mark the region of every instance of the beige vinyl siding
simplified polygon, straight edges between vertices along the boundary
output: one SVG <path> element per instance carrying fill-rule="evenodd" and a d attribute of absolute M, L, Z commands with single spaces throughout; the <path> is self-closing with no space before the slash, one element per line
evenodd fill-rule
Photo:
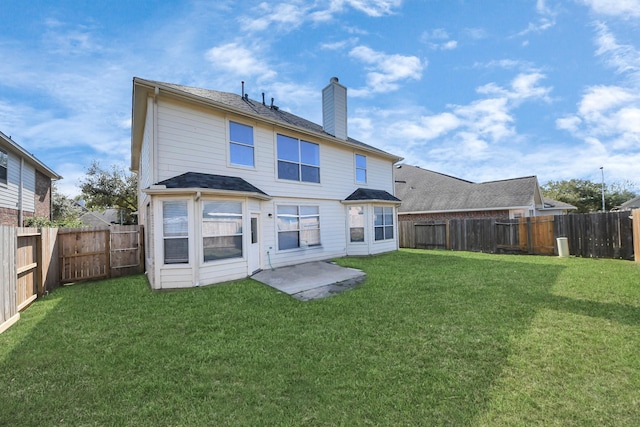
<path fill-rule="evenodd" d="M 8 157 L 7 184 L 0 184 L 0 207 L 12 209 L 20 209 L 19 201 L 21 176 L 21 158 L 17 156 L 9 150 L 7 150 Z M 22 209 L 26 212 L 35 212 L 35 171 L 34 167 L 25 161 L 22 167 L 22 198 Z"/>
<path fill-rule="evenodd" d="M 154 107 L 153 98 L 148 98 L 147 114 L 145 120 L 145 124 L 141 149 L 140 162 L 139 168 L 140 178 L 139 182 L 140 188 L 147 188 L 153 184 L 153 161 L 152 157 L 153 135 L 154 128 L 153 117 Z"/>
<path fill-rule="evenodd" d="M 325 260 L 346 255 L 346 241 L 344 232 L 344 208 L 339 201 L 295 198 L 278 198 L 268 202 L 263 202 L 263 210 L 267 221 L 263 221 L 263 234 L 266 248 L 270 253 L 271 265 L 275 267 L 290 265 L 313 261 Z M 282 251 L 278 249 L 277 222 L 277 205 L 297 205 L 318 206 L 320 215 L 320 236 L 321 245 L 312 247 L 291 249 Z M 273 213 L 272 217 L 268 218 L 268 213 Z"/>
<path fill-rule="evenodd" d="M 354 150 L 270 125 L 259 124 L 233 116 L 220 114 L 186 104 L 161 100 L 158 104 L 159 175 L 157 182 L 189 171 L 242 177 L 271 196 L 280 196 L 305 198 L 312 194 L 316 198 L 342 200 L 356 189 L 355 179 Z M 276 164 L 277 166 L 276 137 L 278 133 L 320 144 L 320 184 L 277 179 Z M 227 128 L 229 119 L 254 127 L 254 142 L 255 168 L 230 166 L 228 162 L 228 147 Z M 365 153 L 367 157 L 367 170 L 368 180 L 366 187 L 394 192 L 391 161 Z"/>

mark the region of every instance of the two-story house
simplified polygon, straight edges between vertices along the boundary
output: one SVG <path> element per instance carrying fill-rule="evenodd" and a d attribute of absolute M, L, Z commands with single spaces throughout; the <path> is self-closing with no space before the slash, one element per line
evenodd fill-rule
<path fill-rule="evenodd" d="M 52 180 L 58 180 L 63 178 L 43 163 L 8 136 L 0 131 L 0 225 L 21 226 L 26 218 L 36 216 L 51 219 Z"/>
<path fill-rule="evenodd" d="M 253 100 L 244 93 L 236 94 L 133 78 L 131 169 L 139 174 L 139 223 L 145 225 L 146 273 L 153 289 L 192 287 L 247 277 L 260 270 L 350 255 L 367 255 L 397 250 L 397 208 L 400 202 L 394 195 L 394 165 L 400 158 L 347 136 L 347 89 L 334 77 L 322 93 L 323 127 L 287 112 L 270 103 Z"/>

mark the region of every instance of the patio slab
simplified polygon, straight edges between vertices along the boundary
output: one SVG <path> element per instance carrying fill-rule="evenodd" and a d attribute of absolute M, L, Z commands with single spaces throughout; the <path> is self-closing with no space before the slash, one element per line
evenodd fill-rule
<path fill-rule="evenodd" d="M 365 280 L 366 275 L 363 271 L 339 266 L 331 262 L 324 262 L 312 262 L 262 271 L 253 275 L 252 278 L 302 301 L 324 298 L 352 288 Z"/>

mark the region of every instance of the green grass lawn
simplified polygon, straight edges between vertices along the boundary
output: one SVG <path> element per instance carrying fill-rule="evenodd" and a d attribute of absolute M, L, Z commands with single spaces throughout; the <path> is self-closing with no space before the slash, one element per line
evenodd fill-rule
<path fill-rule="evenodd" d="M 0 426 L 90 425 L 209 426 L 398 425 L 546 425 L 640 425 L 640 267 L 628 261 L 524 256 L 505 256 L 457 252 L 404 250 L 375 257 L 339 259 L 338 264 L 363 269 L 369 277 L 360 287 L 328 299 L 301 302 L 249 279 L 215 286 L 153 294 L 142 276 L 79 284 L 58 289 L 23 312 L 20 321 L 0 336 Z"/>

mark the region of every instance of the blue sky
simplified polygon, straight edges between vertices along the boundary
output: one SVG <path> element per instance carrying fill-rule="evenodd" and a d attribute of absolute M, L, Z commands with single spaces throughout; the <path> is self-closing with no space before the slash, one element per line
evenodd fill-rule
<path fill-rule="evenodd" d="M 534 175 L 541 181 L 577 178 L 600 182 L 603 165 L 607 182 L 631 181 L 640 192 L 640 0 L 421 0 L 158 1 L 2 0 L 0 14 L 10 25 L 0 27 L 0 129 L 65 178 L 58 186 L 66 195 L 78 194 L 76 185 L 94 159 L 104 167 L 129 166 L 132 77 L 136 77 L 239 93 L 242 79 L 251 98 L 260 100 L 262 91 L 279 107 L 321 124 L 321 90 L 334 75 L 348 88 L 349 136 L 404 157 L 407 163 L 477 182 Z"/>

